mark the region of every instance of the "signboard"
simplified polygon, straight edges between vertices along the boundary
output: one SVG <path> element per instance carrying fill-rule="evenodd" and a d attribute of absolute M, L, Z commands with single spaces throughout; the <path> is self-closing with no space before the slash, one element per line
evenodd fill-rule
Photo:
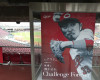
<path fill-rule="evenodd" d="M 41 14 L 41 22 L 42 40 L 42 78 L 48 80 L 91 80 L 92 61 L 93 53 L 93 37 L 95 25 L 95 21 L 96 15 L 95 13 L 68 13 L 70 12 L 62 13 L 44 12 L 42 13 Z"/>

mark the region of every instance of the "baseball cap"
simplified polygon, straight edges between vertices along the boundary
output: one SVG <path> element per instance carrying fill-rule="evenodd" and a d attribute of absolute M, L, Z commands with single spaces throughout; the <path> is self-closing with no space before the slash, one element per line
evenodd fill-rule
<path fill-rule="evenodd" d="M 64 27 L 70 24 L 74 25 L 76 23 L 80 23 L 80 21 L 78 19 L 74 18 L 66 18 L 58 22 L 58 24 L 60 27 Z"/>

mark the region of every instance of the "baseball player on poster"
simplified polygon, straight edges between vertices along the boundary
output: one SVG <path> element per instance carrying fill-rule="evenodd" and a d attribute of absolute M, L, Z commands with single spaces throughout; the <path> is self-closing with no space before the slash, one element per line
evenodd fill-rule
<path fill-rule="evenodd" d="M 91 80 L 91 76 L 92 64 L 93 48 L 93 33 L 91 29 L 87 29 L 89 28 L 83 30 L 82 27 L 82 23 L 76 18 L 71 18 L 69 13 L 68 15 L 68 13 L 64 15 L 64 19 L 60 20 L 60 15 L 61 17 L 63 13 L 54 13 L 53 18 L 54 22 L 57 22 L 63 34 L 69 41 L 65 41 L 51 40 L 50 45 L 50 47 L 54 55 L 57 59 L 59 61 L 62 63 L 64 63 L 64 59 L 62 55 L 65 49 L 66 48 L 70 48 L 70 54 L 73 61 L 74 59 L 75 65 L 75 66 L 79 75 L 82 79 L 83 80 Z"/>

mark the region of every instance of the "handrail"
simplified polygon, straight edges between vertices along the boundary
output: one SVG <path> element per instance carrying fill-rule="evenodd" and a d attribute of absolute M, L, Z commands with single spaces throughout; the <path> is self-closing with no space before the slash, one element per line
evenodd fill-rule
<path fill-rule="evenodd" d="M 30 64 L 14 64 L 9 61 L 10 62 L 4 63 L 0 63 L 0 65 L 12 65 L 10 66 L 16 65 L 14 66 L 18 65 L 21 66 L 28 65 L 32 65 Z"/>

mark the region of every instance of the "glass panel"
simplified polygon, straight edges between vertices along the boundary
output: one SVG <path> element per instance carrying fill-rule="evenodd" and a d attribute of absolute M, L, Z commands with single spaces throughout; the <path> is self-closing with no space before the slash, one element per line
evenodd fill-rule
<path fill-rule="evenodd" d="M 93 63 L 92 74 L 92 80 L 99 80 L 100 78 L 100 23 L 96 23 L 95 26 L 94 40 L 94 44 L 93 55 L 93 60 L 92 65 Z M 97 21 L 98 21 L 98 20 L 97 19 Z"/>
<path fill-rule="evenodd" d="M 0 75 L 1 79 L 4 80 L 14 80 L 12 79 L 17 80 L 31 80 L 31 61 L 30 46 L 30 33 L 29 22 L 18 22 L 20 23 L 12 22 L 0 22 L 0 52 L 2 52 L 3 63 L 4 64 L 0 65 L 0 69 L 2 73 L 2 75 Z"/>
<path fill-rule="evenodd" d="M 41 68 L 41 54 L 42 56 L 41 51 L 41 45 L 42 47 L 41 42 L 41 22 L 34 22 L 34 45 L 35 59 L 35 64 L 36 76 L 37 80 L 41 80 L 39 76 L 40 76 Z"/>

